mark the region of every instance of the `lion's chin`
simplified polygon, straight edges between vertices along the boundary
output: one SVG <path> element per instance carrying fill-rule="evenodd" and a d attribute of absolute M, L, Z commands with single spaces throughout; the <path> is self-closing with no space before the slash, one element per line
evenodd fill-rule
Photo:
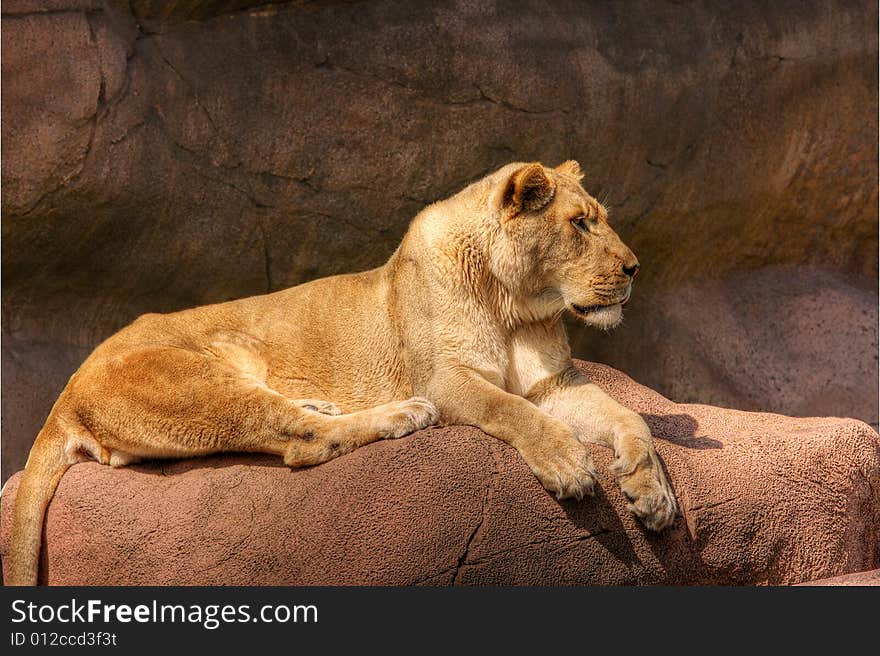
<path fill-rule="evenodd" d="M 610 305 L 605 305 L 583 306 L 572 304 L 568 304 L 568 309 L 579 319 L 586 324 L 596 328 L 607 330 L 616 327 L 621 321 L 623 316 L 621 303 Z"/>

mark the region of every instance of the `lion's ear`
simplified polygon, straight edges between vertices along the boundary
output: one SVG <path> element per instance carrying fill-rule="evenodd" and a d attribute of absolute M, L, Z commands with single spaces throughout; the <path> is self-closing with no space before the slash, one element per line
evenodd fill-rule
<path fill-rule="evenodd" d="M 584 175 L 578 162 L 574 160 L 567 160 L 556 167 L 556 170 L 562 173 L 570 175 L 574 177 L 579 181 L 583 179 Z"/>
<path fill-rule="evenodd" d="M 536 211 L 546 206 L 552 199 L 555 192 L 555 183 L 549 178 L 541 164 L 533 163 L 519 169 L 511 175 L 506 184 L 502 200 L 502 207 L 509 211 L 511 215 L 524 211 Z"/>

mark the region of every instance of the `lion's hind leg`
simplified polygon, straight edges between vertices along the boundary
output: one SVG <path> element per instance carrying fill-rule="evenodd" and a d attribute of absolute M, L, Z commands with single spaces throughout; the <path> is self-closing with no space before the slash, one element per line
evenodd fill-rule
<path fill-rule="evenodd" d="M 435 423 L 437 416 L 435 407 L 425 399 L 413 398 L 343 415 L 332 402 L 310 399 L 292 400 L 219 357 L 180 348 L 150 347 L 130 352 L 82 371 L 76 382 L 77 412 L 100 447 L 100 462 L 119 466 L 140 458 L 181 458 L 220 452 L 245 452 L 268 453 L 283 456 L 286 464 L 296 467 L 317 464 L 382 438 L 398 437 Z"/>

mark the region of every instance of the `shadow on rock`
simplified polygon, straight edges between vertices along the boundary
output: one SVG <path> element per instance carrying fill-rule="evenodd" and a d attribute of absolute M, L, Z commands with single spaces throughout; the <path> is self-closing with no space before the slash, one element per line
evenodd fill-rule
<path fill-rule="evenodd" d="M 283 468 L 287 467 L 280 457 L 261 454 L 229 452 L 200 457 L 190 457 L 182 459 L 165 459 L 147 460 L 131 465 L 125 468 L 143 473 L 164 476 L 179 475 L 193 470 L 208 469 L 223 469 L 231 466 L 242 465 L 250 467 L 264 467 Z"/>
<path fill-rule="evenodd" d="M 673 414 L 667 415 L 641 414 L 651 430 L 653 437 L 665 440 L 686 448 L 702 450 L 709 449 L 723 449 L 723 443 L 707 436 L 697 436 L 696 433 L 699 427 L 697 420 L 689 414 Z"/>
<path fill-rule="evenodd" d="M 581 501 L 569 499 L 558 502 L 572 524 L 581 530 L 586 532 L 606 549 L 610 554 L 630 568 L 637 566 L 640 561 L 622 522 L 602 487 L 597 484 L 594 497 L 586 497 Z"/>

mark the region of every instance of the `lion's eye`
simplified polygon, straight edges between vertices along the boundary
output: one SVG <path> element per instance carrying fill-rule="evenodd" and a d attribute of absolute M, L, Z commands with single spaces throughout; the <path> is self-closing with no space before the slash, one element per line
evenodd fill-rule
<path fill-rule="evenodd" d="M 584 234 L 589 234 L 589 228 L 587 224 L 587 218 L 584 216 L 580 216 L 576 218 L 571 220 L 571 224 L 580 232 Z"/>

